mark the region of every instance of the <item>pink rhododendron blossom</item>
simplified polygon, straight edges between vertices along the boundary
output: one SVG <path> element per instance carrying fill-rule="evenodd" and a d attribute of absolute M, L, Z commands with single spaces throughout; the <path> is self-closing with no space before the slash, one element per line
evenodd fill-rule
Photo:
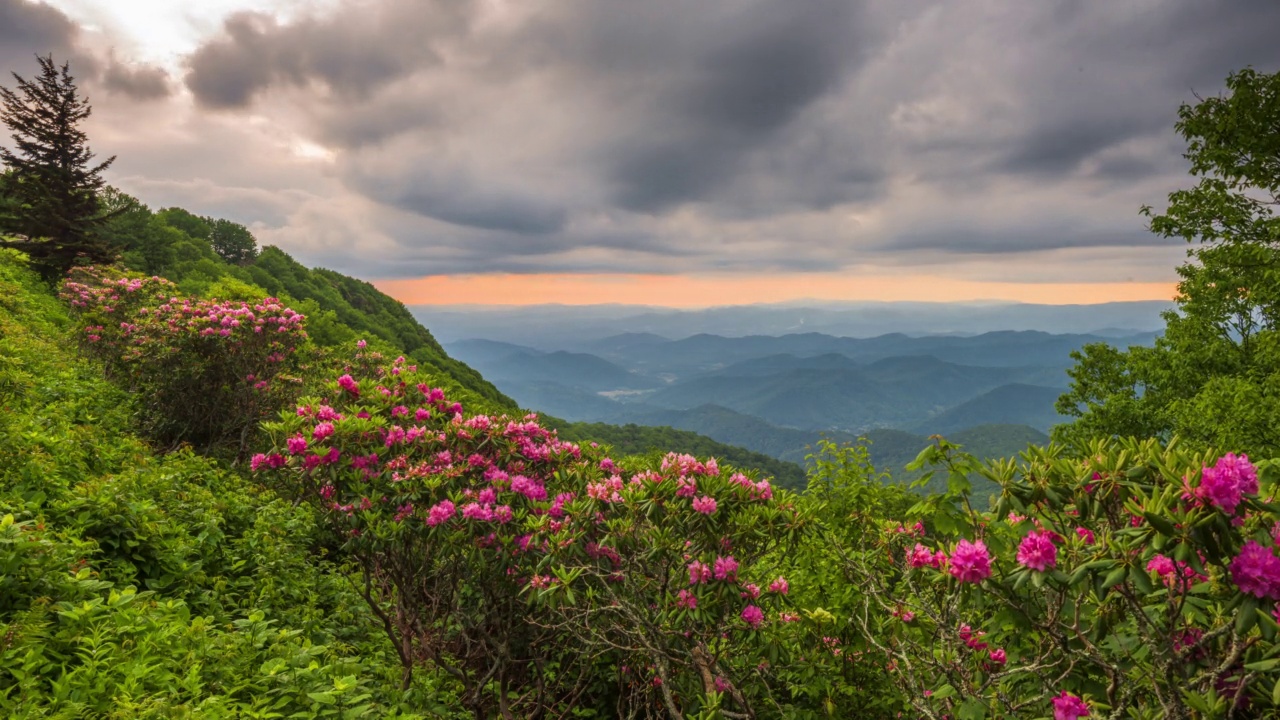
<path fill-rule="evenodd" d="M 696 495 L 697 491 L 697 483 L 695 478 L 681 477 L 677 479 L 677 486 L 676 495 L 680 497 L 692 497 Z"/>
<path fill-rule="evenodd" d="M 714 685 L 717 692 L 722 693 L 728 691 L 731 686 L 725 678 L 718 676 L 714 678 Z"/>
<path fill-rule="evenodd" d="M 354 379 L 349 374 L 345 374 L 339 377 L 337 382 L 342 389 L 353 395 L 359 395 L 358 385 Z"/>
<path fill-rule="evenodd" d="M 297 455 L 305 452 L 308 446 L 307 440 L 303 437 L 301 435 L 289 438 L 286 442 L 287 448 L 290 454 Z"/>
<path fill-rule="evenodd" d="M 989 657 L 991 661 L 999 665 L 1004 665 L 1007 661 L 1006 651 L 1002 648 L 998 648 L 990 651 L 989 653 Z"/>
<path fill-rule="evenodd" d="M 752 599 L 758 599 L 761 593 L 759 586 L 753 583 L 750 583 L 743 585 L 743 590 L 740 594 L 741 597 Z"/>
<path fill-rule="evenodd" d="M 1090 712 L 1087 704 L 1080 698 L 1063 690 L 1059 695 L 1052 699 L 1054 710 L 1054 720 L 1075 720 L 1080 717 L 1088 717 Z"/>
<path fill-rule="evenodd" d="M 499 505 L 494 508 L 493 513 L 494 519 L 498 522 L 504 524 L 512 520 L 513 518 L 513 511 L 511 507 L 507 505 Z"/>
<path fill-rule="evenodd" d="M 426 521 L 426 525 L 434 527 L 446 522 L 454 516 L 456 509 L 453 503 L 448 500 L 443 500 L 430 508 L 428 514 Z"/>
<path fill-rule="evenodd" d="M 361 339 L 356 342 L 357 348 L 364 349 L 367 345 L 366 341 L 362 339 Z"/>
<path fill-rule="evenodd" d="M 714 498 L 707 496 L 702 496 L 692 500 L 692 508 L 696 511 L 705 515 L 711 515 L 715 513 L 717 509 L 717 503 Z"/>
<path fill-rule="evenodd" d="M 335 430 L 333 424 L 328 422 L 322 422 L 315 427 L 312 434 L 313 439 L 320 440 L 331 436 Z"/>
<path fill-rule="evenodd" d="M 1280 560 L 1273 551 L 1250 539 L 1228 566 L 1231 578 L 1241 592 L 1260 598 L 1280 599 Z"/>
<path fill-rule="evenodd" d="M 919 543 L 917 543 L 913 549 L 907 553 L 907 561 L 911 568 L 920 568 L 928 566 L 938 566 L 935 556 L 930 549 Z"/>
<path fill-rule="evenodd" d="M 958 543 L 949 560 L 950 564 L 950 574 L 962 582 L 979 583 L 991 576 L 991 557 L 983 541 L 971 542 L 962 538 Z"/>
<path fill-rule="evenodd" d="M 764 613 L 760 608 L 754 605 L 748 605 L 741 611 L 741 617 L 751 628 L 756 629 L 760 627 L 764 619 Z"/>
<path fill-rule="evenodd" d="M 712 576 L 712 571 L 710 567 L 700 561 L 693 561 L 688 567 L 690 584 L 695 585 L 711 581 Z"/>
<path fill-rule="evenodd" d="M 800 620 L 800 615 L 793 613 L 784 611 L 779 613 L 779 621 L 785 623 L 796 622 Z"/>
<path fill-rule="evenodd" d="M 1237 456 L 1231 452 L 1220 458 L 1214 466 L 1203 468 L 1199 485 L 1193 494 L 1201 501 L 1213 505 L 1229 515 L 1234 515 L 1244 495 L 1256 495 L 1259 489 L 1256 469 L 1245 455 Z"/>
<path fill-rule="evenodd" d="M 679 591 L 676 603 L 677 607 L 688 609 L 697 609 L 697 598 L 691 590 L 683 589 Z"/>
<path fill-rule="evenodd" d="M 714 576 L 716 580 L 723 580 L 732 581 L 736 580 L 736 575 L 739 565 L 733 556 L 727 556 L 725 557 L 717 557 L 714 563 Z"/>
<path fill-rule="evenodd" d="M 1083 541 L 1087 545 L 1093 545 L 1095 542 L 1095 538 L 1094 534 L 1090 529 L 1082 527 L 1076 527 L 1075 532 Z"/>
<path fill-rule="evenodd" d="M 491 506 L 487 505 L 483 505 L 477 502 L 472 502 L 463 506 L 461 513 L 464 519 L 474 520 L 487 522 L 494 520 L 494 512 Z"/>
<path fill-rule="evenodd" d="M 782 576 L 778 576 L 768 587 L 769 591 L 775 593 L 785 595 L 789 593 L 789 584 L 786 578 Z"/>
<path fill-rule="evenodd" d="M 1053 542 L 1052 535 L 1044 531 L 1032 531 L 1021 541 L 1017 555 L 1018 562 L 1031 569 L 1042 572 L 1056 566 L 1057 549 Z"/>

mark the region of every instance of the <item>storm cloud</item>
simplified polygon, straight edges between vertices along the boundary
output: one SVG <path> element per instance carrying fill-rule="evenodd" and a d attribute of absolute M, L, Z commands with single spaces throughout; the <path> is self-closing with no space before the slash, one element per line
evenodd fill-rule
<path fill-rule="evenodd" d="M 988 277 L 1003 257 L 1045 278 L 1077 279 L 1083 273 L 1151 277 L 1154 262 L 1171 278 L 1170 242 L 1148 234 L 1137 209 L 1188 183 L 1181 141 L 1172 130 L 1179 105 L 1219 91 L 1228 72 L 1247 66 L 1280 71 L 1280 4 L 1270 0 L 1206 3 L 1189 0 L 1049 0 L 1024 4 L 997 0 L 651 0 L 619 3 L 582 0 L 339 0 L 277 12 L 264 0 L 230 15 L 168 71 L 99 54 L 86 61 L 120 105 L 102 122 L 148 128 L 150 143 L 121 141 L 120 182 L 199 207 L 205 201 L 306 260 L 368 277 L 490 272 L 774 272 L 913 266 Z M 76 47 L 77 28 L 54 10 L 28 2 L 0 0 L 0 62 L 21 67 L 12 47 Z"/>

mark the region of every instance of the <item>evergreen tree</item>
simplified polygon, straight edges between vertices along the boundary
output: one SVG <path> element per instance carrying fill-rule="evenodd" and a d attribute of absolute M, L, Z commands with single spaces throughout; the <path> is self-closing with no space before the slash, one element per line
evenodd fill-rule
<path fill-rule="evenodd" d="M 0 219 L 0 229 L 26 238 L 0 243 L 25 251 L 46 280 L 57 281 L 77 261 L 96 263 L 114 260 L 115 250 L 95 231 L 110 215 L 101 210 L 98 196 L 105 184 L 100 174 L 115 160 L 114 156 L 96 165 L 89 165 L 94 156 L 87 146 L 87 136 L 79 125 L 92 114 L 87 99 L 79 94 L 67 63 L 57 66 L 51 57 L 37 56 L 42 72 L 30 81 L 14 73 L 16 89 L 0 87 L 0 118 L 12 133 L 14 148 L 0 147 L 0 159 L 6 167 L 4 214 Z"/>

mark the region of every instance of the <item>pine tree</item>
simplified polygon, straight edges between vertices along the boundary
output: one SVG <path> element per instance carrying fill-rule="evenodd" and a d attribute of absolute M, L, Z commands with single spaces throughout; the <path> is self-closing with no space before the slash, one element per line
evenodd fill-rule
<path fill-rule="evenodd" d="M 88 149 L 86 133 L 78 126 L 92 114 L 87 99 L 79 95 L 67 63 L 57 66 L 51 57 L 37 56 L 42 72 L 30 81 L 13 72 L 17 85 L 15 89 L 0 87 L 0 118 L 12 133 L 14 148 L 0 147 L 0 159 L 6 167 L 0 229 L 27 238 L 3 241 L 0 245 L 19 248 L 30 256 L 34 267 L 50 282 L 58 280 L 73 264 L 112 262 L 115 250 L 94 230 L 110 216 L 100 209 L 98 194 L 106 185 L 100 174 L 115 160 L 114 156 L 92 167 L 93 153 Z"/>

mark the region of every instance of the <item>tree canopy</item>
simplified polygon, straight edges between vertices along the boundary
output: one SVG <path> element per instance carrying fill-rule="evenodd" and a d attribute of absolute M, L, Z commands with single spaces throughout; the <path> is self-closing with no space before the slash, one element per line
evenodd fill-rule
<path fill-rule="evenodd" d="M 1280 73 L 1267 74 L 1248 69 L 1230 75 L 1225 94 L 1182 106 L 1176 128 L 1187 142 L 1186 156 L 1197 185 L 1171 193 L 1164 213 L 1143 207 L 1153 233 L 1190 242 L 1189 261 L 1179 268 L 1177 309 L 1166 314 L 1167 329 L 1152 348 L 1135 347 L 1124 351 L 1102 344 L 1089 345 L 1077 354 L 1071 390 L 1059 400 L 1058 411 L 1078 418 L 1073 424 L 1059 428 L 1058 438 L 1077 441 L 1096 436 L 1181 437 L 1196 444 L 1234 447 L 1253 453 L 1274 452 L 1280 440 L 1280 350 L 1276 326 L 1280 318 L 1280 182 Z"/>

